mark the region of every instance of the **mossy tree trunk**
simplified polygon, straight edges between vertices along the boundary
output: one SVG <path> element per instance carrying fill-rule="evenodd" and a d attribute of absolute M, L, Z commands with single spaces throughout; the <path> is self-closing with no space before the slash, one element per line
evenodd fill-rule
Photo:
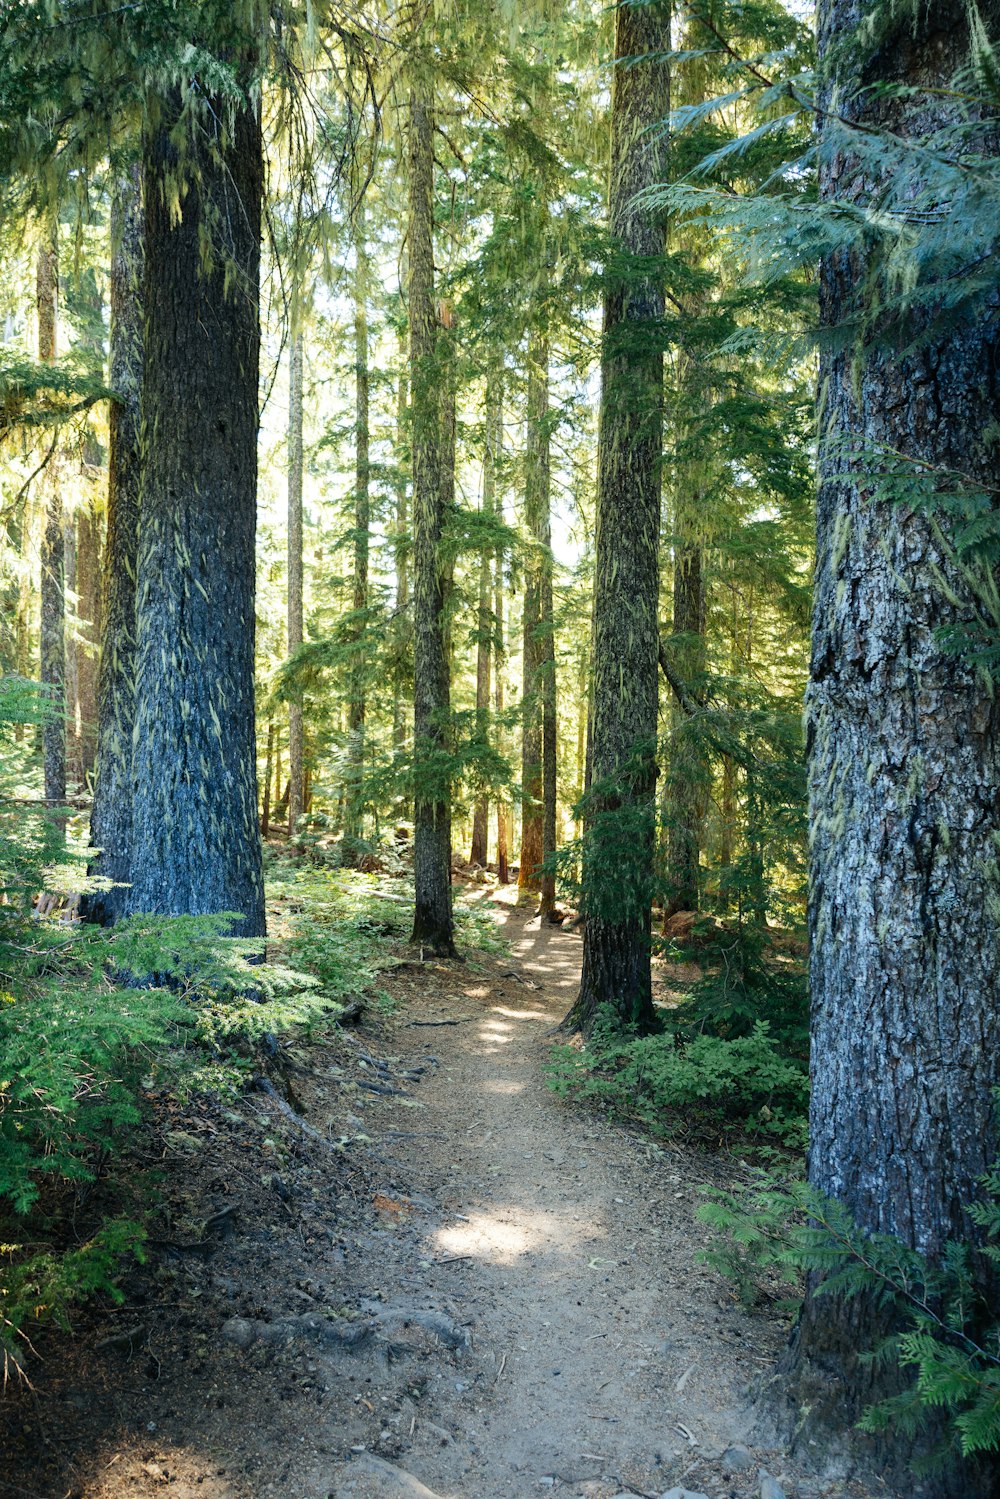
<path fill-rule="evenodd" d="M 79 513 L 76 527 L 77 549 L 76 589 L 77 593 L 80 640 L 77 664 L 77 699 L 79 720 L 81 781 L 85 785 L 94 774 L 97 743 L 97 695 L 99 668 L 99 645 L 101 634 L 101 556 L 102 528 L 100 514 L 93 502 L 85 502 Z"/>
<path fill-rule="evenodd" d="M 494 549 L 484 543 L 480 554 L 478 582 L 476 684 L 477 736 L 487 745 L 491 736 L 490 723 L 492 652 L 495 624 L 492 606 L 493 581 L 492 570 Z M 502 395 L 499 377 L 496 371 L 491 371 L 487 380 L 485 402 L 485 435 L 483 469 L 482 512 L 484 518 L 492 519 L 496 515 L 497 468 L 502 437 Z M 469 863 L 486 868 L 488 857 L 489 800 L 486 794 L 481 794 L 475 801 Z"/>
<path fill-rule="evenodd" d="M 393 704 L 393 745 L 398 750 L 404 748 L 407 736 L 404 703 L 410 693 L 412 675 L 409 565 L 410 561 L 408 474 L 409 438 L 409 387 L 406 337 L 400 334 L 400 369 L 397 387 L 396 428 L 395 514 L 393 521 L 393 552 L 395 576 L 395 592 Z"/>
<path fill-rule="evenodd" d="M 526 408 L 527 424 L 524 475 L 524 519 L 530 542 L 524 568 L 524 594 L 522 624 L 522 713 L 521 840 L 518 885 L 521 890 L 540 892 L 542 884 L 541 866 L 544 856 L 543 743 L 543 675 L 545 667 L 545 623 L 543 619 L 544 538 L 548 515 L 550 487 L 550 456 L 548 426 L 548 341 L 544 334 L 534 329 L 529 337 Z"/>
<path fill-rule="evenodd" d="M 667 862 L 668 892 L 664 914 L 668 917 L 680 911 L 698 912 L 700 905 L 700 860 L 706 784 L 708 772 L 690 715 L 675 702 L 668 777 L 664 797 L 668 834 Z M 673 578 L 673 663 L 688 689 L 701 678 L 705 668 L 705 596 L 702 549 L 698 544 L 675 542 Z"/>
<path fill-rule="evenodd" d="M 40 674 L 50 712 L 42 732 L 45 800 L 51 808 L 65 804 L 67 785 L 66 760 L 67 715 L 66 709 L 65 545 L 61 481 L 54 459 L 50 458 L 44 473 L 45 508 L 41 555 Z M 53 220 L 39 249 L 36 265 L 37 354 L 40 362 L 53 363 L 57 356 L 58 296 L 59 277 L 57 223 Z"/>
<path fill-rule="evenodd" d="M 432 86 L 424 76 L 414 73 L 409 104 L 409 308 L 411 364 L 411 431 L 413 512 L 414 687 L 414 850 L 415 914 L 413 940 L 440 955 L 454 954 L 451 882 L 450 687 L 444 616 L 445 580 L 440 551 L 442 527 L 442 434 L 441 371 L 434 297 L 433 218 L 434 128 Z"/>
<path fill-rule="evenodd" d="M 495 637 L 494 703 L 496 719 L 495 728 L 498 751 L 505 753 L 507 736 L 504 724 L 507 655 L 505 631 L 504 578 L 504 554 L 502 546 L 497 552 L 495 563 L 495 591 L 494 595 Z M 497 867 L 498 883 L 506 886 L 510 881 L 511 805 L 502 790 L 497 799 Z M 502 517 L 503 499 L 498 496 L 498 515 Z"/>
<path fill-rule="evenodd" d="M 289 344 L 289 410 L 287 440 L 288 467 L 287 480 L 287 647 L 291 657 L 303 642 L 304 629 L 303 512 L 303 425 L 304 347 L 301 299 L 297 286 L 292 299 L 292 326 Z M 304 712 L 301 696 L 297 692 L 288 705 L 289 753 L 289 785 L 288 820 L 290 841 L 295 845 L 299 820 L 303 814 L 304 766 Z"/>
<path fill-rule="evenodd" d="M 588 1033 L 601 1006 L 609 1006 L 622 1024 L 649 1030 L 653 1025 L 650 955 L 658 690 L 658 569 L 663 408 L 663 360 L 659 326 L 664 306 L 661 258 L 665 242 L 662 223 L 634 201 L 638 192 L 665 179 L 665 142 L 656 129 L 669 112 L 669 68 L 663 57 L 670 44 L 670 8 L 664 4 L 620 5 L 615 12 L 615 69 L 612 87 L 609 222 L 618 253 L 606 270 L 597 492 L 593 654 L 594 691 L 590 747 L 592 766 L 584 865 L 586 922 L 580 995 L 566 1022 Z"/>
<path fill-rule="evenodd" d="M 254 727 L 255 524 L 257 475 L 260 232 L 263 171 L 260 118 L 255 106 L 210 102 L 181 161 L 171 135 L 183 111 L 180 91 L 170 91 L 161 101 L 156 125 L 145 139 L 145 356 L 143 378 L 143 471 L 138 564 L 136 714 L 131 912 L 234 913 L 237 935 L 264 935 L 264 909 Z"/>
<path fill-rule="evenodd" d="M 102 580 L 101 643 L 98 685 L 98 731 L 95 790 L 90 829 L 91 844 L 99 851 L 90 871 L 118 883 L 115 887 L 85 897 L 86 917 L 103 924 L 111 924 L 126 910 L 131 876 L 132 773 L 135 709 L 136 587 L 141 469 L 140 418 L 143 357 L 143 217 L 140 168 L 138 164 L 116 181 L 112 203 L 112 254 L 110 284 L 110 385 L 116 395 L 109 408 L 109 467 L 106 528 Z"/>
<path fill-rule="evenodd" d="M 932 518 L 874 493 L 870 476 L 892 455 L 990 487 L 996 481 L 1000 400 L 995 293 L 956 322 L 935 323 L 928 308 L 920 346 L 896 347 L 888 335 L 851 349 L 842 337 L 827 342 L 819 377 L 820 471 L 812 663 L 807 708 L 810 795 L 812 1056 L 809 1174 L 813 1187 L 845 1204 L 863 1230 L 890 1234 L 934 1260 L 951 1240 L 975 1241 L 981 1235 L 967 1208 L 997 1150 L 995 1091 L 1000 1053 L 1000 878 L 993 843 L 1000 820 L 1000 703 L 992 686 L 963 656 L 942 648 L 941 631 L 970 617 L 970 587 Z M 908 12 L 867 56 L 859 45 L 861 10 L 856 0 L 825 0 L 820 13 L 820 53 L 835 70 L 838 113 L 904 138 L 925 137 L 960 118 L 950 85 L 971 54 L 967 12 L 955 2 Z M 881 1329 L 873 1305 L 826 1295 L 807 1299 L 784 1370 L 796 1441 L 814 1454 L 891 1383 L 892 1372 L 857 1357 Z M 849 326 L 860 295 L 878 295 L 880 272 L 861 252 L 840 251 L 823 261 L 820 284 L 821 321 L 828 330 Z M 877 1457 L 887 1479 L 908 1480 L 908 1492 L 965 1497 L 997 1492 L 996 1461 L 978 1470 L 954 1457 L 938 1476 L 919 1484 L 905 1473 L 911 1444 L 902 1438 Z M 863 201 L 879 189 L 869 170 L 837 147 L 821 159 L 821 193 L 827 203 Z M 995 1281 L 982 1282 L 996 1316 Z M 904 85 L 900 97 L 878 91 L 881 84 Z"/>

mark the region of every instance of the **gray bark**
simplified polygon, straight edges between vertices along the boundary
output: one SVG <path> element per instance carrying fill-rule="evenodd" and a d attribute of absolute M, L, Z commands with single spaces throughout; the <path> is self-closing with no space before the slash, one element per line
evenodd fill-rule
<path fill-rule="evenodd" d="M 173 90 L 162 99 L 158 122 L 145 141 L 145 354 L 143 378 L 143 469 L 138 570 L 132 887 L 128 905 L 132 912 L 234 913 L 234 935 L 263 936 L 264 910 L 254 728 L 255 526 L 257 471 L 260 228 L 263 175 L 260 120 L 253 106 L 231 108 L 217 100 L 187 146 L 186 181 L 178 215 L 165 188 L 179 161 L 170 133 L 182 113 L 181 95 Z M 212 244 L 212 261 L 205 266 L 205 237 Z"/>
<path fill-rule="evenodd" d="M 440 553 L 442 522 L 442 492 L 441 367 L 434 299 L 433 219 L 434 126 L 432 88 L 424 78 L 415 76 L 411 86 L 409 118 L 409 311 L 410 318 L 413 503 L 414 706 L 414 856 L 415 906 L 413 940 L 444 956 L 454 952 L 450 867 L 451 845 L 451 787 L 447 764 L 450 748 L 450 686 L 444 622 L 445 582 Z"/>
<path fill-rule="evenodd" d="M 494 622 L 492 607 L 492 549 L 484 544 L 480 558 L 478 583 L 476 689 L 477 735 L 485 744 L 490 736 L 491 669 Z M 483 465 L 482 514 L 492 519 L 496 511 L 497 467 L 502 440 L 502 402 L 500 380 L 495 371 L 491 371 L 487 383 L 485 403 L 485 447 Z M 488 797 L 484 794 L 478 797 L 474 808 L 470 863 L 486 867 L 488 855 Z"/>
<path fill-rule="evenodd" d="M 1000 709 L 994 688 L 965 660 L 942 649 L 939 630 L 969 616 L 968 584 L 930 520 L 902 504 L 879 500 L 866 480 L 881 448 L 995 484 L 1000 390 L 997 358 L 998 300 L 994 292 L 949 330 L 926 328 L 916 351 L 873 338 L 857 349 L 832 341 L 823 356 L 819 381 L 820 474 L 812 664 L 808 699 L 811 859 L 812 1082 L 809 1179 L 822 1192 L 843 1202 L 863 1228 L 895 1235 L 933 1260 L 951 1239 L 975 1240 L 980 1233 L 967 1212 L 980 1176 L 996 1155 L 995 1098 L 1000 1050 L 1000 939 L 997 926 L 998 868 L 992 846 L 1000 820 Z M 840 93 L 837 109 L 906 137 L 941 126 L 959 107 L 945 97 L 956 69 L 968 60 L 969 39 L 964 6 L 945 3 L 904 17 L 868 58 L 856 46 L 863 9 L 856 0 L 825 0 L 819 37 L 826 60 L 845 42 L 850 48 L 853 87 L 893 80 L 925 90 L 896 100 Z M 799 1443 L 824 1441 L 886 1387 L 886 1374 L 856 1359 L 880 1327 L 870 1305 L 825 1296 L 807 1300 L 785 1369 Z M 821 267 L 820 315 L 827 329 L 845 326 L 870 268 L 859 252 L 832 255 Z M 909 1491 L 953 1496 L 996 1493 L 996 1468 L 975 1471 L 955 1458 L 939 1477 Z M 820 170 L 825 199 L 862 199 L 877 187 L 848 156 L 829 153 Z M 887 1477 L 902 1477 L 909 1452 L 903 1441 L 877 1458 Z M 999 7 L 992 4 L 986 20 L 996 38 Z"/>
<path fill-rule="evenodd" d="M 544 334 L 534 329 L 529 340 L 527 379 L 527 421 L 524 486 L 524 517 L 529 539 L 524 571 L 522 708 L 521 839 L 518 885 L 523 890 L 542 891 L 540 866 L 544 857 L 543 707 L 543 678 L 546 662 L 546 622 L 543 616 L 543 597 L 550 489 L 550 456 L 548 426 L 548 340 Z"/>
<path fill-rule="evenodd" d="M 587 913 L 580 995 L 566 1022 L 588 1032 L 601 1005 L 610 1006 L 623 1024 L 649 1030 L 654 1024 L 650 962 L 650 928 L 658 694 L 658 568 L 663 400 L 663 359 L 656 325 L 663 315 L 662 274 L 654 267 L 665 246 L 663 224 L 635 203 L 636 194 L 665 178 L 665 143 L 654 130 L 669 111 L 669 70 L 661 55 L 670 47 L 670 9 L 665 5 L 621 5 L 615 10 L 615 69 L 612 89 L 609 227 L 619 246 L 619 263 L 606 270 L 598 467 L 593 645 L 594 692 L 590 744 L 592 779 L 585 848 L 584 882 Z"/>
<path fill-rule="evenodd" d="M 302 643 L 304 630 L 303 531 L 303 398 L 304 352 L 300 300 L 296 295 L 293 307 L 293 327 L 289 348 L 289 413 L 287 439 L 288 464 L 287 487 L 287 646 L 290 658 Z M 297 695 L 288 705 L 289 745 L 289 785 L 288 820 L 290 840 L 294 843 L 303 808 L 304 717 L 301 697 Z"/>
<path fill-rule="evenodd" d="M 366 628 L 365 615 L 369 601 L 369 550 L 371 521 L 369 399 L 369 341 L 367 307 L 368 271 L 363 208 L 358 207 L 355 237 L 356 266 L 354 292 L 355 374 L 355 494 L 353 578 L 353 608 L 357 617 L 355 628 L 355 652 L 352 662 L 348 728 L 353 779 L 349 794 L 349 835 L 354 838 L 363 836 L 363 822 L 360 810 L 361 785 L 365 755 L 366 688 L 367 668 L 363 647 Z"/>
<path fill-rule="evenodd" d="M 90 871 L 118 883 L 114 888 L 89 895 L 84 902 L 88 919 L 111 925 L 125 910 L 131 876 L 132 770 L 135 703 L 136 585 L 141 467 L 140 424 L 143 348 L 143 219 L 139 165 L 117 182 L 112 203 L 111 317 L 109 382 L 116 395 L 109 408 L 109 468 L 106 535 L 103 561 L 96 781 L 89 836 L 97 854 Z"/>
<path fill-rule="evenodd" d="M 65 544 L 60 476 L 52 459 L 45 470 L 45 513 L 41 555 L 40 676 L 50 712 L 43 729 L 44 792 L 49 807 L 61 807 L 66 801 L 66 731 Z M 57 227 L 54 221 L 38 254 L 36 269 L 36 300 L 38 327 L 38 361 L 52 363 L 57 358 L 58 282 L 59 277 Z"/>

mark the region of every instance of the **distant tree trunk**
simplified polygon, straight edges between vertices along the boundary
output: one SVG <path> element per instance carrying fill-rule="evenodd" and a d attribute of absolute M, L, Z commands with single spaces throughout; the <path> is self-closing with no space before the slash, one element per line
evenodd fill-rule
<path fill-rule="evenodd" d="M 558 741 L 553 582 L 553 561 L 551 545 L 551 517 L 548 449 L 548 372 L 546 367 L 544 388 L 545 454 L 545 480 L 538 538 L 541 564 L 540 593 L 539 687 L 542 713 L 542 745 L 543 859 L 547 864 L 555 854 L 557 846 L 557 753 Z M 540 912 L 544 917 L 555 911 L 555 872 L 549 867 L 540 878 Z"/>
<path fill-rule="evenodd" d="M 40 673 L 50 712 L 43 729 L 44 790 L 48 805 L 56 808 L 65 804 L 67 787 L 66 758 L 67 716 L 66 712 L 65 545 L 61 481 L 51 459 L 45 473 L 46 504 L 41 559 Z M 36 269 L 36 298 L 38 329 L 38 361 L 53 364 L 57 355 L 58 287 L 58 254 L 57 223 L 49 225 L 48 238 L 39 251 Z"/>
<path fill-rule="evenodd" d="M 93 503 L 84 503 L 77 518 L 77 548 L 76 586 L 81 641 L 77 662 L 77 697 L 80 726 L 80 759 L 81 781 L 84 785 L 93 777 L 96 761 L 97 737 L 97 688 L 99 668 L 99 644 L 101 633 L 101 527 L 99 515 Z"/>
<path fill-rule="evenodd" d="M 497 748 L 502 754 L 505 749 L 506 734 L 503 723 L 505 703 L 506 649 L 504 626 L 504 581 L 503 568 L 504 554 L 502 547 L 497 549 L 495 571 L 495 601 L 494 605 L 496 638 L 495 661 L 495 704 Z M 498 882 L 502 885 L 509 884 L 509 853 L 511 837 L 511 808 L 506 796 L 500 791 L 497 800 L 497 864 Z M 502 502 L 498 496 L 497 514 L 502 517 Z"/>
<path fill-rule="evenodd" d="M 985 1236 L 967 1209 L 997 1152 L 996 1097 L 1000 1051 L 1000 938 L 997 863 L 986 851 L 1000 821 L 1000 698 L 979 668 L 941 645 L 942 632 L 974 616 L 966 576 L 926 514 L 875 494 L 868 476 L 891 454 L 979 486 L 994 487 L 1000 399 L 995 290 L 958 320 L 914 312 L 904 349 L 885 339 L 849 349 L 841 338 L 825 344 L 819 377 L 821 433 L 812 665 L 807 707 L 810 794 L 812 1042 L 809 1175 L 813 1187 L 845 1204 L 863 1231 L 894 1235 L 936 1262 L 951 1241 L 975 1243 Z M 928 138 L 967 117 L 951 90 L 956 73 L 970 66 L 969 12 L 953 2 L 900 15 L 894 32 L 863 51 L 856 0 L 826 0 L 820 8 L 820 56 L 850 65 L 852 77 L 836 76 L 836 111 L 904 138 Z M 892 1384 L 891 1368 L 857 1357 L 885 1327 L 873 1303 L 825 1295 L 807 1298 L 784 1371 L 797 1413 L 788 1415 L 796 1442 L 814 1454 Z M 840 249 L 821 266 L 820 311 L 825 328 L 849 328 L 860 295 L 879 296 L 880 268 Z M 879 190 L 870 169 L 836 147 L 821 156 L 821 197 L 857 208 Z M 968 1496 L 997 1493 L 997 1457 L 972 1465 L 953 1455 L 939 1474 L 907 1489 L 929 1495 Z M 888 1481 L 902 1481 L 913 1443 L 902 1437 L 876 1458 Z M 972 1268 L 997 1316 L 996 1269 L 983 1256 Z M 899 94 L 872 86 L 902 84 Z"/>
<path fill-rule="evenodd" d="M 541 866 L 544 855 L 543 714 L 546 624 L 543 619 L 543 594 L 545 563 L 543 551 L 549 505 L 550 467 L 548 424 L 548 341 L 545 335 L 534 330 L 529 340 L 526 407 L 527 424 L 524 481 L 524 521 L 531 540 L 524 571 L 522 711 L 521 842 L 518 883 L 521 890 L 540 891 L 542 887 Z"/>
<path fill-rule="evenodd" d="M 668 825 L 668 870 L 669 892 L 664 914 L 669 917 L 680 911 L 697 912 L 700 908 L 700 857 L 704 811 L 705 768 L 689 715 L 674 703 L 670 764 L 665 796 Z M 705 595 L 701 546 L 675 542 L 673 585 L 673 653 L 678 672 L 686 684 L 697 681 L 705 669 Z"/>
<path fill-rule="evenodd" d="M 135 912 L 192 913 L 233 912 L 238 936 L 263 936 L 265 923 L 257 799 L 254 712 L 254 614 L 258 407 L 260 230 L 263 171 L 260 119 L 256 107 L 211 100 L 186 148 L 180 203 L 168 189 L 180 170 L 172 134 L 186 106 L 175 89 L 162 99 L 157 123 L 145 141 L 146 278 L 143 428 L 156 438 L 144 445 L 137 598 L 137 670 L 132 887 L 128 908 Z M 212 261 L 205 266 L 206 236 L 212 243 Z"/>
<path fill-rule="evenodd" d="M 304 630 L 303 569 L 303 407 L 304 345 L 301 323 L 302 312 L 299 295 L 293 295 L 293 327 L 289 347 L 289 412 L 287 441 L 288 463 L 287 486 L 287 645 L 290 658 L 302 643 Z M 297 693 L 288 705 L 289 737 L 289 797 L 288 810 L 289 836 L 294 845 L 299 820 L 303 814 L 304 715 L 301 696 Z"/>
<path fill-rule="evenodd" d="M 109 383 L 116 396 L 109 406 L 109 468 L 106 530 L 102 580 L 101 643 L 98 688 L 98 734 L 95 789 L 90 832 L 91 845 L 99 851 L 90 871 L 118 883 L 113 888 L 88 895 L 83 904 L 88 920 L 111 925 L 126 909 L 131 871 L 131 839 L 133 792 L 133 734 L 135 719 L 136 593 L 141 465 L 140 440 L 140 402 L 143 360 L 143 217 L 139 165 L 116 181 L 112 202 L 111 318 Z"/>
<path fill-rule="evenodd" d="M 395 513 L 393 532 L 393 551 L 395 570 L 395 615 L 396 655 L 394 676 L 393 745 L 402 750 L 406 741 L 406 716 L 403 709 L 409 686 L 410 607 L 407 465 L 409 448 L 407 347 L 405 336 L 400 335 L 400 370 L 397 391 Z"/>
<path fill-rule="evenodd" d="M 654 331 L 665 307 L 661 273 L 649 267 L 664 250 L 663 225 L 635 202 L 637 193 L 665 179 L 665 144 L 657 127 L 669 113 L 669 68 L 662 58 L 670 43 L 670 6 L 621 4 L 615 11 L 615 59 L 611 106 L 610 231 L 623 252 L 620 266 L 606 271 L 598 470 L 593 644 L 592 787 L 587 822 L 584 874 L 586 922 L 580 995 L 566 1022 L 588 1033 L 601 1006 L 610 1006 L 621 1024 L 649 1031 L 655 1023 L 651 989 L 650 920 L 654 830 L 658 693 L 658 564 L 661 494 L 663 357 Z"/>
<path fill-rule="evenodd" d="M 450 686 L 444 622 L 444 579 L 440 553 L 442 522 L 440 371 L 434 297 L 433 216 L 434 131 L 432 90 L 426 79 L 416 74 L 411 85 L 409 124 L 409 298 L 411 352 L 414 594 L 414 843 L 415 911 L 413 940 L 444 956 L 454 954 L 450 866 L 451 844 L 451 786 L 446 761 L 450 748 Z"/>
<path fill-rule="evenodd" d="M 275 728 L 274 723 L 269 721 L 267 731 L 267 738 L 261 818 L 261 836 L 266 839 L 270 830 L 272 772 L 273 768 L 275 735 Z"/>
<path fill-rule="evenodd" d="M 493 549 L 484 543 L 480 555 L 477 624 L 477 670 L 476 689 L 477 735 L 485 745 L 490 738 L 491 659 L 494 624 L 492 605 L 492 569 Z M 492 370 L 487 381 L 485 408 L 485 450 L 484 454 L 482 511 L 483 517 L 493 519 L 496 509 L 496 481 L 500 444 L 502 440 L 502 407 L 499 378 Z M 488 797 L 484 794 L 477 798 L 474 810 L 470 863 L 485 867 L 488 860 Z"/>
<path fill-rule="evenodd" d="M 442 528 L 446 527 L 455 510 L 456 490 L 457 402 L 455 344 L 452 329 L 452 311 L 449 303 L 438 301 L 438 316 L 443 321 L 437 336 L 440 400 L 440 496 Z M 450 679 L 454 649 L 453 612 L 453 598 L 455 582 L 455 558 L 447 552 L 441 559 L 443 600 L 442 625 L 445 655 Z"/>
<path fill-rule="evenodd" d="M 65 657 L 64 689 L 66 706 L 66 750 L 67 784 L 79 796 L 83 786 L 82 744 L 79 710 L 79 653 L 76 635 L 78 626 L 77 587 L 77 536 L 75 518 L 64 513 L 63 522 L 64 593 L 69 609 L 64 619 Z"/>
<path fill-rule="evenodd" d="M 363 836 L 363 822 L 360 809 L 361 787 L 365 755 L 366 684 L 367 668 L 363 646 L 366 628 L 365 615 L 368 606 L 369 541 L 371 522 L 370 484 L 369 377 L 368 319 L 367 314 L 368 276 L 363 207 L 358 207 L 355 237 L 356 269 L 354 281 L 355 387 L 355 510 L 354 519 L 353 606 L 357 619 L 354 630 L 355 650 L 351 665 L 351 681 L 348 728 L 352 769 L 352 783 L 348 800 L 349 816 L 348 835 L 353 841 Z"/>

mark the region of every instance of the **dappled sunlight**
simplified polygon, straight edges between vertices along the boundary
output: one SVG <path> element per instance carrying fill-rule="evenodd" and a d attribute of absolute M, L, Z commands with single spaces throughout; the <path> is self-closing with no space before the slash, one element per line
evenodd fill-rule
<path fill-rule="evenodd" d="M 525 1088 L 525 1082 L 511 1079 L 497 1079 L 485 1080 L 481 1086 L 484 1092 L 506 1095 L 513 1095 L 523 1092 Z"/>
<path fill-rule="evenodd" d="M 457 1222 L 443 1226 L 432 1235 L 432 1241 L 438 1251 L 447 1256 L 462 1255 L 496 1264 L 511 1264 L 524 1255 L 541 1252 L 574 1254 L 584 1242 L 591 1254 L 598 1226 L 591 1222 L 582 1224 L 560 1214 L 532 1210 L 521 1204 L 498 1205 L 493 1212 L 476 1212 Z"/>
<path fill-rule="evenodd" d="M 538 1010 L 516 1010 L 501 1006 L 491 1006 L 491 1013 L 500 1015 L 515 1020 L 540 1020 L 547 1021 L 551 1018 L 547 1012 Z"/>

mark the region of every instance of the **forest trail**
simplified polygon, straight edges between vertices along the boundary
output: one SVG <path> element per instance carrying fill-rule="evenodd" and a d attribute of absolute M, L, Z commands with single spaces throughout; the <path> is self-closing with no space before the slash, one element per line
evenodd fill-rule
<path fill-rule="evenodd" d="M 467 964 L 402 960 L 388 984 L 399 1007 L 384 1025 L 288 1055 L 308 1131 L 272 1097 L 249 1094 L 239 1110 L 206 1105 L 162 1136 L 164 1157 L 179 1159 L 184 1192 L 170 1207 L 174 1251 L 134 1278 L 122 1311 L 43 1365 L 34 1396 L 0 1404 L 0 1494 L 41 1499 L 118 1499 L 159 1494 L 186 1499 L 523 1499 L 552 1492 L 603 1499 L 625 1493 L 657 1497 L 679 1484 L 710 1499 L 759 1499 L 763 1474 L 775 1474 L 787 1499 L 874 1495 L 882 1489 L 816 1481 L 775 1451 L 726 1451 L 749 1438 L 748 1395 L 786 1336 L 779 1317 L 745 1313 L 724 1282 L 697 1260 L 706 1235 L 696 1216 L 702 1182 L 726 1180 L 720 1161 L 670 1143 L 655 1146 L 593 1113 L 559 1101 L 546 1086 L 542 1066 L 578 983 L 581 941 L 577 934 L 541 924 L 507 892 L 480 889 L 464 896 L 491 905 L 511 944 L 510 956 L 475 955 Z"/>

